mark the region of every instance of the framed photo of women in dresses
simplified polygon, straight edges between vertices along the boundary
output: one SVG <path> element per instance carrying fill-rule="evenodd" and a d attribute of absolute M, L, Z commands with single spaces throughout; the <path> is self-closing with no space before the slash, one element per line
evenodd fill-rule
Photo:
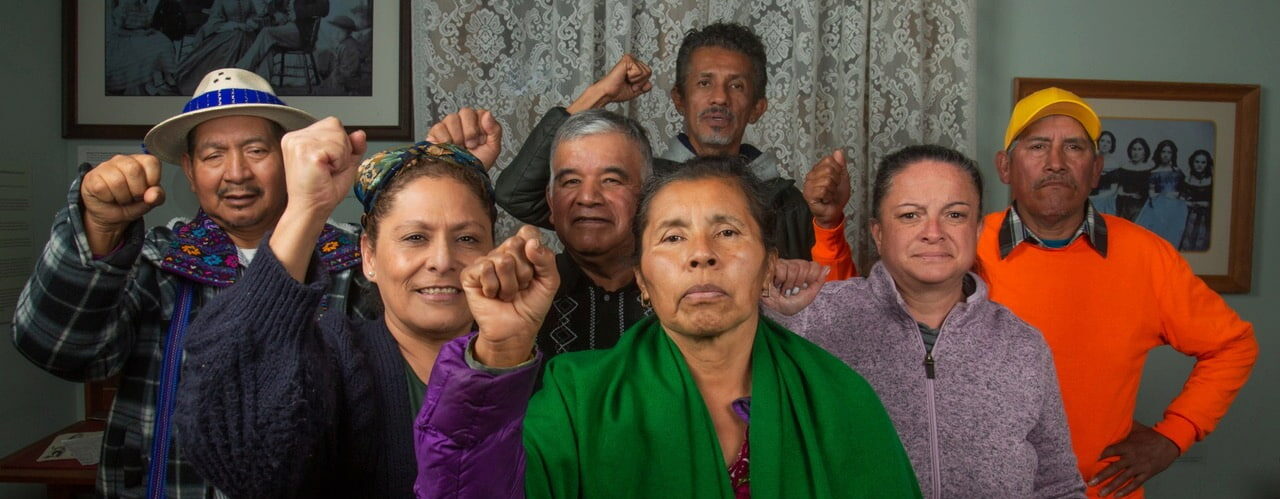
<path fill-rule="evenodd" d="M 1100 116 L 1102 125 L 1097 148 L 1105 160 L 1098 187 L 1092 192 L 1091 201 L 1098 211 L 1131 220 L 1159 235 L 1180 251 L 1196 272 L 1209 286 L 1221 293 L 1248 293 L 1251 282 L 1260 87 L 1249 85 L 1025 78 L 1014 78 L 1014 100 L 1051 85 L 1070 90 L 1086 100 Z"/>
<path fill-rule="evenodd" d="M 64 60 L 64 138 L 140 139 L 149 128 L 183 107 L 204 75 L 217 68 L 232 67 L 253 70 L 268 80 L 283 100 L 318 117 L 339 116 L 348 127 L 365 129 L 373 140 L 408 140 L 412 138 L 409 8 L 410 0 L 63 0 Z"/>

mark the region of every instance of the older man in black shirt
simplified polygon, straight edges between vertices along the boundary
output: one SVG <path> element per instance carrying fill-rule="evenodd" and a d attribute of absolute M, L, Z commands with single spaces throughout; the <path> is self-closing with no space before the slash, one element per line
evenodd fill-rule
<path fill-rule="evenodd" d="M 599 108 L 574 114 L 559 126 L 549 145 L 550 166 L 545 195 L 549 222 L 565 247 L 556 260 L 562 282 L 537 338 L 538 347 L 547 359 L 560 353 L 613 347 L 627 328 L 651 311 L 641 300 L 633 272 L 635 243 L 632 225 L 643 180 L 651 174 L 653 159 L 647 133 L 636 121 Z M 466 108 L 445 118 L 428 133 L 428 141 L 465 143 L 475 152 L 501 143 L 501 129 L 490 113 Z"/>

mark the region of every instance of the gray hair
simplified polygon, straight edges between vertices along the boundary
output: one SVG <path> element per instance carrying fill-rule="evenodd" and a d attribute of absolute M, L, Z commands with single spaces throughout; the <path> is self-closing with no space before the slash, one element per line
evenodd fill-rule
<path fill-rule="evenodd" d="M 610 133 L 620 133 L 635 145 L 641 154 L 643 161 L 639 183 L 650 177 L 652 173 L 653 154 L 647 133 L 642 125 L 633 119 L 604 109 L 593 109 L 573 114 L 560 126 L 552 142 L 551 151 L 552 159 L 561 143 L 594 135 Z M 554 165 L 548 185 L 549 192 L 555 185 Z"/>

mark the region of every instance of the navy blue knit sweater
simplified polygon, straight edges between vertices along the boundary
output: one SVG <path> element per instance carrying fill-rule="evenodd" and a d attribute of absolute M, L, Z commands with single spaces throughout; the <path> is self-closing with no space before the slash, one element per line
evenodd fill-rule
<path fill-rule="evenodd" d="M 329 280 L 314 258 L 306 285 L 291 278 L 267 245 L 263 245 L 241 280 L 208 303 L 189 329 L 175 417 L 179 440 L 190 461 L 209 482 L 232 497 L 411 497 L 417 467 L 413 451 L 412 418 L 403 357 L 383 321 L 351 322 L 338 310 L 314 320 Z"/>

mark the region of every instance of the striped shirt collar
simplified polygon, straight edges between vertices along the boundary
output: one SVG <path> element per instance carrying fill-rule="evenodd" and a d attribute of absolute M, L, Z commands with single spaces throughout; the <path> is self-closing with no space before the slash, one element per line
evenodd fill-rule
<path fill-rule="evenodd" d="M 1015 201 L 1007 210 L 999 232 L 1000 258 L 1005 259 L 1019 243 L 1025 242 L 1039 246 L 1046 247 L 1042 240 L 1031 231 L 1023 222 L 1018 214 Z M 1086 213 L 1081 225 L 1070 238 L 1067 244 L 1071 244 L 1079 237 L 1086 236 L 1091 245 L 1105 259 L 1107 252 L 1107 230 L 1105 220 L 1094 208 L 1091 202 L 1086 201 Z"/>

